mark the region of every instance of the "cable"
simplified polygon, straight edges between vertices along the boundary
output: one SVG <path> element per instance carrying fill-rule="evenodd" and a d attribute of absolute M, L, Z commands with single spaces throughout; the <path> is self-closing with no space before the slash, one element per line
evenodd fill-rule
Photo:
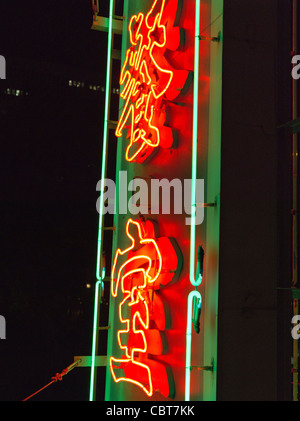
<path fill-rule="evenodd" d="M 26 398 L 21 401 L 26 401 L 28 400 L 52 384 L 58 381 L 62 381 L 63 376 L 67 374 L 78 365 L 81 360 L 79 359 L 65 369 L 60 373 L 56 373 L 56 375 L 55 376 L 50 379 L 52 379 L 51 382 L 50 382 L 35 392 Z"/>

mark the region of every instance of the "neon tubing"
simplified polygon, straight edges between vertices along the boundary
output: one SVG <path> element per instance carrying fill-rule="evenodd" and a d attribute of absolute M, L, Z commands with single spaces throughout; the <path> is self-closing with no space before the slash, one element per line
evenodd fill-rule
<path fill-rule="evenodd" d="M 110 0 L 109 13 L 108 43 L 107 50 L 107 60 L 106 79 L 105 102 L 104 121 L 103 144 L 101 178 L 101 197 L 99 211 L 98 239 L 97 244 L 96 278 L 97 280 L 95 288 L 95 299 L 93 327 L 92 351 L 91 358 L 92 356 L 91 366 L 90 389 L 90 401 L 94 400 L 95 378 L 95 359 L 97 339 L 97 331 L 98 327 L 96 324 L 98 320 L 99 304 L 98 306 L 99 292 L 99 282 L 101 286 L 102 279 L 100 273 L 101 269 L 102 251 L 103 220 L 103 202 L 104 184 L 106 169 L 107 152 L 108 130 L 109 110 L 111 67 L 112 34 L 112 28 L 113 12 L 114 0 Z"/>
<path fill-rule="evenodd" d="M 194 59 L 194 79 L 193 102 L 193 118 L 192 151 L 192 175 L 191 198 L 191 218 L 190 241 L 190 281 L 193 286 L 198 286 L 202 280 L 195 280 L 195 231 L 196 223 L 195 225 L 196 203 L 196 189 L 197 167 L 197 147 L 198 125 L 198 112 L 199 74 L 199 53 L 200 21 L 200 0 L 196 0 L 195 21 L 195 36 Z"/>
<path fill-rule="evenodd" d="M 91 368 L 90 391 L 90 395 L 89 400 L 92 401 L 94 400 L 94 392 L 95 372 L 95 359 L 97 340 L 98 329 L 99 311 L 98 312 L 99 304 L 99 295 L 101 298 L 101 294 L 103 286 L 103 280 L 105 276 L 105 269 L 103 269 L 102 274 L 102 279 L 100 279 L 96 282 L 95 287 L 95 288 L 94 311 L 92 341 L 92 351 Z M 100 295 L 99 293 L 100 290 Z"/>
<path fill-rule="evenodd" d="M 99 284 L 100 286 L 102 281 L 98 280 L 95 285 L 95 290 L 94 311 L 93 325 L 92 348 L 92 355 L 91 368 L 90 389 L 90 393 L 89 400 L 92 401 L 94 400 L 94 392 L 95 370 L 95 358 L 97 339 L 98 327 L 97 329 L 98 321 L 98 313 L 99 291 Z"/>
<path fill-rule="evenodd" d="M 192 145 L 192 176 L 191 199 L 191 216 L 190 239 L 190 272 L 189 270 L 190 283 L 195 287 L 200 286 L 202 279 L 201 275 L 195 280 L 195 233 L 196 195 L 197 160 L 198 117 L 198 104 L 199 82 L 199 58 L 200 36 L 200 6 L 201 0 L 196 0 L 195 11 L 195 33 L 194 56 L 194 76 L 193 99 L 193 122 Z M 202 302 L 201 294 L 197 291 L 192 291 L 188 297 L 187 321 L 186 340 L 186 365 L 185 388 L 185 400 L 190 401 L 190 382 L 191 360 L 191 338 L 192 332 L 191 328 L 192 318 L 192 312 L 193 308 L 192 303 L 194 297 L 198 297 Z"/>
<path fill-rule="evenodd" d="M 113 357 L 109 358 L 109 365 L 113 380 L 117 383 L 121 381 L 129 382 L 140 387 L 149 397 L 153 395 L 152 378 L 151 372 L 148 365 L 136 360 L 136 353 L 142 353 L 147 354 L 148 345 L 145 333 L 142 329 L 137 329 L 137 325 L 141 324 L 145 331 L 149 329 L 149 308 L 147 300 L 143 297 L 143 293 L 147 293 L 147 288 L 156 281 L 161 272 L 162 266 L 162 257 L 156 241 L 151 238 L 144 237 L 140 222 L 129 219 L 126 225 L 126 235 L 131 241 L 131 245 L 124 250 L 117 249 L 115 256 L 111 273 L 111 293 L 113 297 L 117 297 L 119 286 L 121 284 L 121 290 L 125 297 L 119 305 L 119 319 L 122 324 L 126 324 L 126 329 L 120 329 L 117 333 L 117 337 L 119 348 L 125 350 L 125 358 L 118 359 Z M 140 311 L 135 312 L 133 318 L 133 333 L 142 335 L 144 348 L 135 348 L 129 349 L 127 345 L 122 345 L 121 334 L 130 332 L 130 319 L 123 319 L 122 314 L 122 307 L 127 303 L 130 307 L 140 302 L 144 304 L 147 319 L 143 321 Z M 153 268 L 153 258 L 146 255 L 138 255 L 130 258 L 118 268 L 117 277 L 115 277 L 117 260 L 121 256 L 127 253 L 135 248 L 135 240 L 128 230 L 131 225 L 135 225 L 138 230 L 140 244 L 152 244 L 158 257 L 159 264 L 154 275 L 150 274 Z M 131 378 L 121 376 L 118 379 L 114 371 L 114 363 L 126 364 L 130 363 L 135 365 L 136 369 L 141 368 L 146 370 L 149 385 L 146 388 L 142 383 Z M 141 274 L 144 281 L 143 285 L 135 286 L 131 289 L 125 289 L 124 280 L 133 274 Z M 126 270 L 126 266 L 132 268 L 133 261 L 137 261 L 137 268 Z M 146 261 L 147 269 L 142 267 Z M 133 299 L 136 291 L 137 298 Z M 140 323 L 136 323 L 137 317 Z M 125 273 L 121 276 L 124 271 Z"/>
<path fill-rule="evenodd" d="M 186 342 L 186 353 L 185 376 L 185 401 L 189 401 L 190 399 L 190 382 L 191 362 L 191 354 L 192 332 L 192 318 L 193 300 L 197 298 L 200 299 L 200 304 L 202 299 L 201 295 L 198 291 L 194 290 L 189 293 L 188 300 L 188 315 L 187 319 Z"/>
<path fill-rule="evenodd" d="M 172 70 L 164 69 L 158 64 L 154 57 L 153 50 L 155 47 L 164 48 L 166 44 L 166 27 L 161 24 L 161 18 L 164 10 L 165 0 L 163 0 L 159 11 L 155 16 L 151 25 L 149 23 L 150 17 L 158 1 L 154 0 L 150 10 L 146 16 L 142 13 L 131 17 L 128 28 L 131 47 L 127 50 L 124 62 L 121 71 L 119 80 L 120 86 L 125 83 L 120 95 L 125 102 L 115 133 L 117 137 L 121 137 L 123 129 L 130 118 L 130 142 L 126 149 L 125 159 L 130 162 L 140 159 L 147 149 L 159 147 L 160 141 L 160 134 L 159 129 L 153 122 L 155 109 L 160 106 L 155 104 L 157 100 L 161 100 L 168 89 L 173 79 L 174 73 Z M 157 81 L 150 77 L 150 63 L 159 73 L 166 75 L 166 80 Z M 153 33 L 158 29 L 163 32 L 162 41 L 153 40 Z M 130 154 L 131 147 L 137 143 L 139 148 L 134 152 Z M 146 137 L 147 133 L 145 127 L 150 131 L 153 137 Z M 146 54 L 149 59 L 149 65 L 147 59 L 142 57 Z M 138 45 L 137 51 L 131 48 Z M 128 64 L 131 70 L 126 69 Z M 137 29 L 134 25 L 138 25 Z M 164 86 L 160 85 L 164 82 Z"/>

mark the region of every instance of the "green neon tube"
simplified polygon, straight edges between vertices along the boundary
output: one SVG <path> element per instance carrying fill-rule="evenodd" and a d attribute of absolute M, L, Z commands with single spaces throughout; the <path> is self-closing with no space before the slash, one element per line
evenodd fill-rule
<path fill-rule="evenodd" d="M 190 401 L 190 383 L 191 361 L 191 353 L 192 333 L 192 319 L 193 301 L 194 299 L 199 298 L 201 303 L 202 297 L 201 299 L 201 295 L 198 291 L 194 290 L 189 293 L 188 300 L 188 309 L 186 337 L 186 354 L 185 377 L 185 401 Z"/>
<path fill-rule="evenodd" d="M 195 33 L 194 56 L 194 76 L 193 99 L 193 123 L 192 146 L 192 177 L 191 200 L 191 217 L 190 240 L 190 268 L 189 273 L 190 283 L 195 287 L 199 286 L 202 280 L 201 276 L 195 279 L 195 250 L 196 246 L 195 241 L 195 232 L 196 226 L 195 222 L 196 210 L 196 189 L 197 167 L 197 148 L 198 126 L 198 104 L 199 82 L 199 58 L 200 36 L 200 6 L 201 0 L 196 0 L 195 11 Z M 197 291 L 191 291 L 188 297 L 187 319 L 186 342 L 186 359 L 185 392 L 185 400 L 190 401 L 190 382 L 191 360 L 191 346 L 192 330 L 191 325 L 192 321 L 193 301 L 194 297 L 198 297 L 202 301 L 201 294 Z"/>
<path fill-rule="evenodd" d="M 197 168 L 197 148 L 198 126 L 198 104 L 199 82 L 199 48 L 200 40 L 199 42 L 200 34 L 200 0 L 196 0 L 195 17 L 195 35 L 194 58 L 194 77 L 193 100 L 193 122 L 192 145 L 192 176 L 191 199 L 191 218 L 190 241 L 190 281 L 193 286 L 199 286 L 199 280 L 195 280 L 195 232 L 196 226 L 195 222 L 196 210 L 196 190 Z"/>
<path fill-rule="evenodd" d="M 95 371 L 95 357 L 96 349 L 97 337 L 98 329 L 97 325 L 98 319 L 98 314 L 99 292 L 99 286 L 101 287 L 101 281 L 98 280 L 95 285 L 95 289 L 94 310 L 93 326 L 92 349 L 92 356 L 91 367 L 90 388 L 90 395 L 89 400 L 92 401 L 94 400 L 94 391 Z"/>
<path fill-rule="evenodd" d="M 103 205 L 104 181 L 106 174 L 107 148 L 108 136 L 109 105 L 110 93 L 111 56 L 112 44 L 112 28 L 113 12 L 114 0 L 110 0 L 109 13 L 109 23 L 108 36 L 107 57 L 106 80 L 105 100 L 104 121 L 103 144 L 101 178 L 101 182 L 99 214 L 98 236 L 97 247 L 96 275 L 97 281 L 95 287 L 95 298 L 94 311 L 93 328 L 92 351 L 91 358 L 92 356 L 91 366 L 90 389 L 90 395 L 89 399 L 90 401 L 94 400 L 95 378 L 95 359 L 97 339 L 97 332 L 98 326 L 97 326 L 99 306 L 98 299 L 99 301 L 99 285 L 101 286 L 102 279 L 100 273 L 101 273 L 102 253 L 103 218 Z"/>

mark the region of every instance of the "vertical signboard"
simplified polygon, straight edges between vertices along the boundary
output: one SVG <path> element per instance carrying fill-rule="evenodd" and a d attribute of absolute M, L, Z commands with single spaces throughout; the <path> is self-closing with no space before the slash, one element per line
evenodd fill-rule
<path fill-rule="evenodd" d="M 218 255 L 221 121 L 222 27 L 222 0 L 195 0 L 125 0 L 122 42 L 122 58 L 120 76 L 120 111 L 115 133 L 117 145 L 115 199 L 105 209 L 114 211 L 114 227 L 110 289 L 109 323 L 105 399 L 109 401 L 142 400 L 214 400 L 216 396 L 217 350 Z"/>

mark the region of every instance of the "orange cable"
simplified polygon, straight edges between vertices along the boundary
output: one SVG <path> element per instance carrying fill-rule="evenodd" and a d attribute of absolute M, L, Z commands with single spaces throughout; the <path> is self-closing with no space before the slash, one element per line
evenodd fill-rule
<path fill-rule="evenodd" d="M 32 397 L 39 393 L 43 390 L 49 386 L 53 383 L 57 382 L 58 380 L 61 381 L 63 376 L 69 373 L 72 369 L 76 367 L 76 366 L 81 360 L 79 359 L 65 369 L 60 373 L 55 373 L 57 374 L 53 377 L 52 378 L 51 382 L 50 382 L 32 394 L 26 398 L 21 401 L 26 401 L 30 399 Z"/>

